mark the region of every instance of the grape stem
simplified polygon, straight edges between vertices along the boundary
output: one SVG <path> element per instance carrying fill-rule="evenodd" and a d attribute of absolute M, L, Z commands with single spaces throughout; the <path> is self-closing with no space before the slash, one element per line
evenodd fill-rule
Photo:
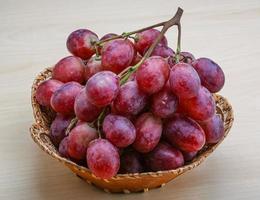
<path fill-rule="evenodd" d="M 176 62 L 177 63 L 178 63 L 180 58 L 181 44 L 181 24 L 179 24 L 181 23 L 177 24 L 178 30 L 178 34 L 177 47 L 175 56 Z"/>
<path fill-rule="evenodd" d="M 106 111 L 106 109 L 107 111 L 106 106 L 99 115 L 97 119 L 97 129 L 99 137 L 100 138 L 102 138 L 101 129 L 102 123 L 104 119 Z"/>
<path fill-rule="evenodd" d="M 171 19 L 167 21 L 161 22 L 150 26 L 133 31 L 129 32 L 122 33 L 121 35 L 113 36 L 113 37 L 102 40 L 99 41 L 94 44 L 98 46 L 100 45 L 111 40 L 119 39 L 122 38 L 126 38 L 132 35 L 149 29 L 158 27 L 163 26 L 163 27 L 170 26 L 166 29 L 165 33 L 167 30 L 167 29 L 174 25 L 176 25 L 180 23 L 180 19 L 182 15 L 183 11 L 183 9 L 179 8 L 178 9 L 174 17 Z"/>
<path fill-rule="evenodd" d="M 119 75 L 120 79 L 120 83 L 123 84 L 127 81 L 128 77 L 135 71 L 136 71 L 139 66 L 151 55 L 154 49 L 158 44 L 161 40 L 169 28 L 175 25 L 177 25 L 178 29 L 178 41 L 177 46 L 176 57 L 179 58 L 180 50 L 181 31 L 180 20 L 183 13 L 183 9 L 179 8 L 178 9 L 175 15 L 169 20 L 165 22 L 159 23 L 163 27 L 160 33 L 156 39 L 147 51 L 143 57 L 136 65 L 127 67 L 127 68 L 122 71 Z M 145 28 L 145 30 L 149 29 L 150 27 L 146 28 L 148 29 Z M 157 24 L 152 27 L 156 26 L 156 28 L 158 24 Z"/>
<path fill-rule="evenodd" d="M 66 129 L 65 134 L 67 137 L 69 134 L 69 133 L 72 129 L 72 127 L 73 129 L 78 121 L 78 119 L 76 117 L 74 118 L 70 121 L 70 123 Z"/>

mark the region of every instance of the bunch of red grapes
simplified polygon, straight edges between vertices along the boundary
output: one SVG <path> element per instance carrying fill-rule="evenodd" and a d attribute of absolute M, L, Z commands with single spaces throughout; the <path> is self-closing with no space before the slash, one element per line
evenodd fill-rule
<path fill-rule="evenodd" d="M 151 56 L 144 57 L 147 51 L 161 32 L 155 29 L 150 29 L 137 33 L 134 37 L 116 38 L 116 34 L 107 34 L 99 40 L 97 35 L 88 29 L 80 29 L 71 33 L 67 40 L 67 48 L 72 55 L 62 59 L 53 67 L 52 78 L 41 83 L 36 92 L 36 98 L 39 104 L 53 109 L 57 114 L 50 128 L 50 138 L 62 156 L 87 167 L 98 177 L 106 179 L 113 177 L 118 173 L 138 173 L 150 171 L 158 171 L 175 169 L 192 160 L 205 145 L 217 143 L 224 136 L 224 126 L 220 116 L 216 114 L 216 106 L 212 93 L 216 93 L 223 87 L 225 80 L 224 74 L 220 66 L 210 59 L 206 58 L 195 59 L 190 52 L 181 52 L 177 55 L 167 44 L 165 35 L 153 50 Z M 127 68 L 131 69 L 122 74 L 121 72 Z M 73 126 L 74 119 L 78 122 Z"/>

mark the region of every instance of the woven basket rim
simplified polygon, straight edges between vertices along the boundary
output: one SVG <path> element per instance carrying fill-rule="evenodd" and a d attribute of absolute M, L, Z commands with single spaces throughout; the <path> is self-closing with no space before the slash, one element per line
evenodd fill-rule
<path fill-rule="evenodd" d="M 48 67 L 38 74 L 34 80 L 31 89 L 31 101 L 33 112 L 33 114 L 35 121 L 30 128 L 31 136 L 35 143 L 37 143 L 41 148 L 55 159 L 56 159 L 63 163 L 72 165 L 76 168 L 81 171 L 86 171 L 92 174 L 95 178 L 102 179 L 97 177 L 93 174 L 89 168 L 80 165 L 68 159 L 61 156 L 57 153 L 52 151 L 52 152 L 35 137 L 35 130 L 37 130 L 39 136 L 43 133 L 48 135 L 49 130 L 40 123 L 44 120 L 40 110 L 40 106 L 37 102 L 35 96 L 35 91 L 39 84 L 50 77 L 49 75 L 52 71 L 52 67 Z M 147 176 L 155 176 L 172 173 L 176 173 L 180 174 L 194 167 L 194 165 L 198 166 L 201 163 L 219 146 L 228 134 L 232 126 L 234 120 L 234 116 L 232 107 L 226 98 L 218 94 L 214 94 L 214 98 L 223 101 L 228 105 L 230 109 L 226 118 L 230 119 L 229 120 L 229 126 L 225 131 L 224 137 L 217 143 L 209 146 L 207 149 L 202 151 L 202 153 L 197 156 L 190 162 L 176 169 L 168 170 L 153 172 L 131 173 L 123 174 L 118 174 L 110 179 L 114 179 L 126 177 L 130 177 L 139 178 Z"/>

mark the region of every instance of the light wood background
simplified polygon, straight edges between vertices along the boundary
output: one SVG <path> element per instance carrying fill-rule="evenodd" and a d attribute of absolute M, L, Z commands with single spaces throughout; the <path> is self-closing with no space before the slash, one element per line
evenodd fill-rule
<path fill-rule="evenodd" d="M 39 200 L 56 199 L 123 199 L 134 200 L 158 199 L 163 200 L 176 199 L 260 199 L 260 56 L 260 0 L 245 1 L 241 0 L 217 1 L 210 0 L 206 1 L 199 0 L 182 1 L 162 0 L 122 1 L 118 0 L 100 1 L 83 0 L 79 1 L 27 0 L 0 0 L 0 160 L 0 199 L 16 200 L 21 199 L 35 199 Z M 33 120 L 30 102 L 30 87 L 36 74 L 44 68 L 53 65 L 61 58 L 68 55 L 65 45 L 66 38 L 70 32 L 78 28 L 86 27 L 97 32 L 100 36 L 107 32 L 113 32 L 120 33 L 153 24 L 169 18 L 174 14 L 178 6 L 183 7 L 185 11 L 182 19 L 183 27 L 183 33 L 182 44 L 183 50 L 192 51 L 196 57 L 206 56 L 211 58 L 221 65 L 226 75 L 226 84 L 221 94 L 227 97 L 233 105 L 235 113 L 235 122 L 230 134 L 214 154 L 198 168 L 181 176 L 161 189 L 154 190 L 144 193 L 125 195 L 120 194 L 114 195 L 105 193 L 83 182 L 62 165 L 43 152 L 33 143 L 28 130 Z M 167 33 L 170 46 L 174 47 L 176 39 L 176 30 Z"/>

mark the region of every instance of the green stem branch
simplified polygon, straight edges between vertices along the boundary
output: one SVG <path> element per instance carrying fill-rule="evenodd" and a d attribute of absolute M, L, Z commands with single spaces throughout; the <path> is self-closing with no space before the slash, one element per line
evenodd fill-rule
<path fill-rule="evenodd" d="M 106 110 L 106 106 L 102 111 L 98 117 L 97 122 L 97 129 L 99 137 L 100 138 L 102 138 L 101 127 L 105 116 Z"/>
<path fill-rule="evenodd" d="M 137 70 L 140 65 L 151 55 L 154 49 L 158 44 L 161 40 L 169 28 L 175 25 L 179 26 L 178 27 L 178 33 L 180 33 L 180 21 L 180 20 L 183 13 L 183 10 L 180 8 L 179 7 L 175 15 L 171 19 L 167 21 L 162 23 L 163 28 L 162 29 L 159 35 L 147 51 L 143 57 L 136 65 L 132 66 L 130 66 L 122 71 L 119 75 L 120 78 L 123 77 L 122 82 L 121 80 L 121 84 L 123 84 L 128 80 L 124 78 L 126 75 L 124 74 L 132 73 Z M 180 45 L 180 34 L 178 36 L 178 45 Z M 129 74 L 128 78 L 130 76 Z"/>
<path fill-rule="evenodd" d="M 78 121 L 78 119 L 76 117 L 74 118 L 70 121 L 70 123 L 67 128 L 65 132 L 65 135 L 68 136 L 70 131 L 72 130 L 72 127 L 73 129 Z"/>
<path fill-rule="evenodd" d="M 178 29 L 178 38 L 177 42 L 176 57 L 176 63 L 178 63 L 180 59 L 181 45 L 181 24 L 180 23 L 177 25 Z"/>

